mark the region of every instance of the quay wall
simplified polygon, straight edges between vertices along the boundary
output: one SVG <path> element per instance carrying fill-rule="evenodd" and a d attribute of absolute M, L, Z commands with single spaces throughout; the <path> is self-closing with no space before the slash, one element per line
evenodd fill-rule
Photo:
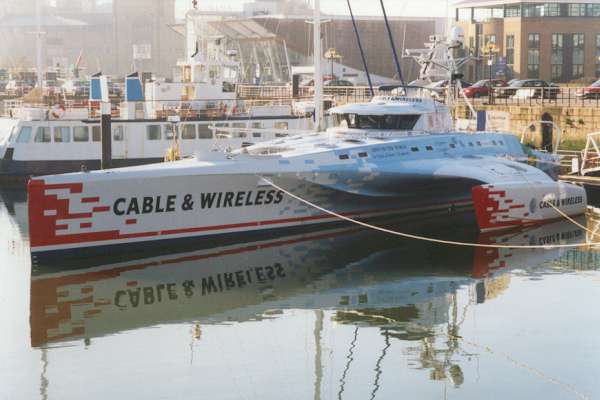
<path fill-rule="evenodd" d="M 585 106 L 527 105 L 477 105 L 476 110 L 486 110 L 503 112 L 507 112 L 510 116 L 510 131 L 520 136 L 525 128 L 534 121 L 549 120 L 553 122 L 561 128 L 562 134 L 562 143 L 575 149 L 584 146 L 587 134 L 594 132 L 600 132 L 600 107 L 589 105 Z M 456 110 L 456 118 L 470 118 L 470 112 L 466 104 L 458 104 Z M 535 128 L 536 137 L 540 137 L 542 126 L 539 123 Z"/>

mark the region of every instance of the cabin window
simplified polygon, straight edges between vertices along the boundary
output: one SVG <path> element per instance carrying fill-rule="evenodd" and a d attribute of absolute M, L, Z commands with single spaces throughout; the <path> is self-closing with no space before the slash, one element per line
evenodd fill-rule
<path fill-rule="evenodd" d="M 84 126 L 80 126 L 82 127 L 74 127 L 73 130 L 73 138 L 74 142 L 88 142 L 89 140 L 89 128 Z"/>
<path fill-rule="evenodd" d="M 35 134 L 34 142 L 39 143 L 47 143 L 51 142 L 51 136 L 50 127 L 38 127 L 36 131 L 36 136 Z"/>
<path fill-rule="evenodd" d="M 289 136 L 288 134 L 284 133 L 276 133 L 275 136 L 276 137 L 280 138 Z"/>
<path fill-rule="evenodd" d="M 213 137 L 213 133 L 209 126 L 204 124 L 200 124 L 199 126 L 198 124 L 198 135 L 199 139 L 212 139 Z"/>
<path fill-rule="evenodd" d="M 348 128 L 361 129 L 397 130 L 413 130 L 421 115 L 386 115 L 382 116 L 378 115 L 339 114 L 335 116 L 337 126 L 347 126 Z"/>
<path fill-rule="evenodd" d="M 232 128 L 239 129 L 244 129 L 246 128 L 246 124 L 244 123 L 233 123 L 232 126 Z M 235 132 L 233 136 L 237 138 L 246 138 L 247 136 L 246 132 L 245 132 L 237 131 L 239 132 Z"/>
<path fill-rule="evenodd" d="M 263 128 L 263 124 L 260 122 L 252 122 L 251 127 L 254 129 L 261 129 Z M 253 132 L 252 135 L 255 138 L 259 138 L 262 136 L 261 132 Z"/>
<path fill-rule="evenodd" d="M 187 124 L 182 126 L 181 131 L 182 139 L 187 140 L 191 140 L 196 139 L 196 126 L 191 124 Z"/>
<path fill-rule="evenodd" d="M 493 145 L 497 145 L 497 142 L 494 140 L 492 141 Z"/>
<path fill-rule="evenodd" d="M 282 129 L 287 130 L 289 126 L 288 122 L 275 122 L 274 125 L 274 129 Z"/>
<path fill-rule="evenodd" d="M 449 147 L 450 145 L 450 148 L 454 148 L 452 149 L 456 148 L 456 145 L 454 143 L 450 143 Z"/>
<path fill-rule="evenodd" d="M 426 146 L 426 150 L 429 151 L 433 151 L 433 147 L 431 146 Z"/>
<path fill-rule="evenodd" d="M 92 141 L 95 142 L 101 142 L 101 127 L 99 126 L 92 126 Z"/>
<path fill-rule="evenodd" d="M 16 134 L 17 130 L 17 126 L 13 126 L 8 137 L 8 142 L 12 142 Z"/>
<path fill-rule="evenodd" d="M 33 128 L 30 126 L 23 126 L 20 130 L 19 134 L 17 138 L 17 143 L 28 143 L 31 139 Z"/>
<path fill-rule="evenodd" d="M 341 154 L 343 155 L 339 155 L 339 159 L 342 160 L 347 160 L 349 159 L 349 155 L 347 154 Z"/>
<path fill-rule="evenodd" d="M 357 154 L 359 155 L 358 156 L 362 158 L 364 158 L 368 156 L 367 152 L 361 152 Z"/>
<path fill-rule="evenodd" d="M 417 147 L 412 147 L 411 150 L 413 152 L 418 152 L 419 150 L 419 148 Z"/>
<path fill-rule="evenodd" d="M 504 143 L 501 139 L 499 142 L 500 145 L 504 145 Z"/>
<path fill-rule="evenodd" d="M 161 126 L 159 125 L 149 125 L 146 127 L 147 133 L 146 131 L 147 140 L 152 141 L 161 139 Z"/>
<path fill-rule="evenodd" d="M 124 126 L 120 125 L 112 127 L 112 133 L 114 142 L 115 141 L 123 141 L 125 137 L 125 130 Z"/>
<path fill-rule="evenodd" d="M 480 141 L 477 141 L 477 145 L 479 146 L 483 146 L 482 145 Z"/>
<path fill-rule="evenodd" d="M 163 127 L 164 139 L 167 140 L 173 140 L 175 134 L 178 139 L 179 137 L 179 127 L 176 125 L 171 124 L 167 125 L 164 125 Z"/>
<path fill-rule="evenodd" d="M 54 142 L 57 143 L 67 143 L 71 141 L 71 131 L 70 127 L 55 127 L 54 130 Z"/>
<path fill-rule="evenodd" d="M 469 142 L 469 146 L 472 147 L 474 147 L 474 144 L 471 142 Z"/>

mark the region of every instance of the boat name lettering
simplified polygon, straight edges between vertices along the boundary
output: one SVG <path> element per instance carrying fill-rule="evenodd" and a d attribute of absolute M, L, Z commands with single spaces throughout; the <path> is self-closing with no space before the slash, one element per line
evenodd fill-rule
<path fill-rule="evenodd" d="M 166 199 L 162 196 L 146 196 L 141 198 L 133 197 L 129 199 L 125 198 L 118 198 L 113 205 L 113 211 L 116 216 L 130 215 L 134 215 L 156 213 L 170 213 L 176 211 L 176 207 L 177 195 L 167 195 Z"/>
<path fill-rule="evenodd" d="M 177 301 L 182 296 L 190 298 L 197 294 L 203 296 L 209 295 L 240 288 L 253 284 L 262 284 L 287 277 L 282 265 L 276 262 L 272 265 L 262 266 L 238 270 L 230 273 L 221 273 L 204 277 L 200 279 L 183 281 L 180 285 L 173 283 L 161 283 L 156 285 L 131 288 L 116 291 L 114 298 L 114 305 L 122 309 L 129 308 L 136 308 L 140 306 L 158 304 L 167 301 Z"/>
<path fill-rule="evenodd" d="M 284 196 L 283 192 L 274 190 L 260 190 L 256 191 L 222 192 L 215 192 L 201 193 L 196 202 L 191 194 L 183 195 L 183 200 L 178 203 L 178 195 L 136 197 L 126 198 L 118 198 L 113 205 L 113 211 L 116 216 L 167 213 L 176 212 L 179 204 L 181 211 L 193 211 L 197 203 L 200 209 L 244 207 L 249 206 L 275 205 L 280 204 L 283 200 Z"/>
<path fill-rule="evenodd" d="M 539 245 L 545 245 L 561 243 L 563 241 L 576 239 L 582 236 L 583 230 L 572 230 L 574 231 L 562 232 L 553 234 L 541 237 L 537 240 Z"/>
<path fill-rule="evenodd" d="M 539 207 L 540 209 L 567 206 L 575 205 L 583 203 L 583 196 L 572 196 L 574 197 L 563 198 L 559 200 L 558 199 L 544 200 L 540 202 Z"/>
<path fill-rule="evenodd" d="M 251 191 L 229 192 L 216 192 L 200 193 L 200 205 L 201 209 L 220 208 L 228 208 L 250 206 L 256 206 L 276 204 L 280 204 L 283 200 L 283 192 L 274 190 L 259 190 L 255 192 Z"/>

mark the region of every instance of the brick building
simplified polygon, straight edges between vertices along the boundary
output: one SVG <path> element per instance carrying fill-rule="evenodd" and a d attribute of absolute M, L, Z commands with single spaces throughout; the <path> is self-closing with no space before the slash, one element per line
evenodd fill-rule
<path fill-rule="evenodd" d="M 456 11 L 456 24 L 465 29 L 465 51 L 481 59 L 466 65 L 465 78 L 473 81 L 488 77 L 491 71 L 488 66 L 489 54 L 483 54 L 483 48 L 490 43 L 494 43 L 499 53 L 492 56 L 491 75 L 509 78 L 539 78 L 554 82 L 567 82 L 600 78 L 600 0 L 589 0 L 585 3 L 572 1 L 535 1 L 521 2 L 513 0 L 466 0 L 455 3 Z"/>

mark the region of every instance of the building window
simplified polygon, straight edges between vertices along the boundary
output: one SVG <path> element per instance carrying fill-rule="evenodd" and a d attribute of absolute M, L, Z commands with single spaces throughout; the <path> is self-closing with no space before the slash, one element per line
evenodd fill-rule
<path fill-rule="evenodd" d="M 524 4 L 523 7 L 523 16 L 526 17 L 540 17 L 544 15 L 544 5 L 542 4 Z"/>
<path fill-rule="evenodd" d="M 489 44 L 496 44 L 496 35 L 492 34 L 490 35 L 485 35 L 484 39 L 484 43 L 486 47 Z"/>
<path fill-rule="evenodd" d="M 578 3 L 574 4 L 568 4 L 568 16 L 575 17 L 584 17 L 586 14 L 586 4 Z"/>
<path fill-rule="evenodd" d="M 539 71 L 540 53 L 539 49 L 540 43 L 540 37 L 539 33 L 528 33 L 528 63 L 527 74 L 528 78 L 539 78 Z"/>
<path fill-rule="evenodd" d="M 519 5 L 507 5 L 505 9 L 505 17 L 520 17 L 521 15 L 521 6 Z"/>
<path fill-rule="evenodd" d="M 529 33 L 528 36 L 528 46 L 526 46 L 530 49 L 539 49 L 540 43 L 539 45 L 540 40 L 540 36 L 539 33 Z"/>
<path fill-rule="evenodd" d="M 564 39 L 564 34 L 552 34 L 552 45 L 551 68 L 551 79 L 556 81 L 557 80 L 563 80 L 563 61 Z"/>
<path fill-rule="evenodd" d="M 513 35 L 510 35 L 506 36 L 506 61 L 507 65 L 514 65 L 514 54 L 515 36 Z"/>
<path fill-rule="evenodd" d="M 600 34 L 597 34 L 596 37 L 596 49 L 595 53 L 596 57 L 596 72 L 595 74 L 597 78 L 600 78 Z"/>
<path fill-rule="evenodd" d="M 545 5 L 545 16 L 552 17 L 557 17 L 561 15 L 561 9 L 560 4 L 556 3 L 549 3 Z"/>
<path fill-rule="evenodd" d="M 587 16 L 590 17 L 599 17 L 600 15 L 600 4 L 587 4 Z"/>
<path fill-rule="evenodd" d="M 573 35 L 573 52 L 572 57 L 573 71 L 572 75 L 573 79 L 578 79 L 584 77 L 584 63 L 585 59 L 584 52 L 584 34 L 578 33 Z"/>
<path fill-rule="evenodd" d="M 458 20 L 461 21 L 471 21 L 472 17 L 471 10 L 470 8 L 462 8 L 458 10 Z"/>

